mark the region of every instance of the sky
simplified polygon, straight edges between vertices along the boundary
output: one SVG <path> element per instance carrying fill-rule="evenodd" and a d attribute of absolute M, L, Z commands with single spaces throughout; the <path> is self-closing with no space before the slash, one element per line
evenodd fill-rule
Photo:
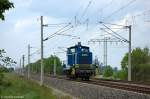
<path fill-rule="evenodd" d="M 87 43 L 92 39 L 102 39 L 104 34 L 107 36 L 106 32 L 100 29 L 105 27 L 103 25 L 98 23 L 101 21 L 105 23 L 110 23 L 122 25 L 132 25 L 132 49 L 139 47 L 143 48 L 144 47 L 150 47 L 150 41 L 149 37 L 150 37 L 149 31 L 150 25 L 150 0 L 42 0 L 11 0 L 14 4 L 15 8 L 9 10 L 5 12 L 5 21 L 0 20 L 0 48 L 6 50 L 8 56 L 12 57 L 16 61 L 19 63 L 19 61 L 24 53 L 25 57 L 25 62 L 27 65 L 27 48 L 29 43 L 31 47 L 31 53 L 35 53 L 31 55 L 31 62 L 34 62 L 40 59 L 40 16 L 43 16 L 44 20 L 44 24 L 72 23 L 70 26 L 65 29 L 70 28 L 70 29 L 62 33 L 74 36 L 80 37 L 80 39 L 64 36 L 60 36 L 56 35 L 56 36 L 44 42 L 44 56 L 45 58 L 55 53 L 62 60 L 66 60 L 66 54 L 62 51 L 67 49 L 66 48 L 74 45 L 81 41 L 82 44 L 90 47 L 91 52 L 93 52 L 93 58 L 98 57 L 99 61 L 103 63 L 103 43 Z M 128 52 L 128 43 L 124 43 L 118 42 L 120 43 L 108 43 L 108 64 L 112 66 L 112 67 L 116 67 L 121 68 L 120 63 L 125 53 Z M 62 24 L 56 27 L 44 27 L 44 39 L 57 31 L 67 24 Z M 128 29 L 124 29 L 120 30 L 112 28 L 121 28 L 113 25 L 104 24 L 111 28 L 115 31 L 120 31 L 116 32 L 123 37 L 128 40 Z M 76 23 L 75 20 L 75 15 L 76 17 Z M 111 30 L 106 30 L 109 32 Z M 108 36 L 112 38 L 109 34 Z M 73 26 L 73 28 L 69 27 Z"/>

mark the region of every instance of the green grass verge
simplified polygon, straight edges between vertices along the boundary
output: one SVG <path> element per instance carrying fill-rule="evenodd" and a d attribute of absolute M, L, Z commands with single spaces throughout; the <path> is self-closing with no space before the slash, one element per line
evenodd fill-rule
<path fill-rule="evenodd" d="M 33 81 L 28 80 L 22 77 L 15 75 L 17 74 L 8 73 L 6 74 L 5 75 L 5 80 L 7 80 L 11 82 L 11 85 L 6 88 L 3 89 L 0 95 L 0 99 L 7 96 L 10 97 L 10 96 L 17 97 L 19 96 L 20 97 L 24 99 L 57 99 L 58 97 L 52 93 L 52 89 L 42 86 L 41 86 L 37 83 Z M 68 97 L 61 97 L 64 99 L 69 98 L 71 97 L 66 96 Z"/>

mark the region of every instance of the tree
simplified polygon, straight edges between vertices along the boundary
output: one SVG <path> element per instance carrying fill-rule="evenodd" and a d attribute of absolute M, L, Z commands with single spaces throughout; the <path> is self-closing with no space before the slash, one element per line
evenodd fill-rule
<path fill-rule="evenodd" d="M 4 15 L 5 11 L 11 9 L 9 8 L 14 8 L 14 7 L 13 3 L 8 0 L 0 0 L 0 19 L 4 20 L 5 19 Z"/>
<path fill-rule="evenodd" d="M 118 68 L 116 67 L 114 67 L 113 70 L 113 78 L 116 79 L 117 79 Z"/>
<path fill-rule="evenodd" d="M 4 49 L 0 49 L 0 94 L 2 89 L 3 90 L 2 88 L 4 88 L 10 85 L 10 82 L 6 80 L 4 80 L 4 77 L 3 72 L 7 72 L 14 69 L 11 68 L 9 69 L 5 67 L 8 65 L 16 64 L 15 60 L 14 62 L 10 57 L 5 56 L 5 52 L 6 53 Z"/>
<path fill-rule="evenodd" d="M 55 59 L 56 63 L 56 73 L 58 74 L 62 74 L 63 72 L 63 67 L 59 58 L 56 56 L 51 55 L 50 57 L 46 58 L 44 58 L 44 73 L 48 74 L 51 73 L 52 74 L 53 73 L 54 61 Z M 36 61 L 38 62 L 32 63 L 30 64 L 31 68 L 31 71 L 37 73 L 41 72 L 40 71 L 41 63 L 40 65 L 40 60 Z M 27 66 L 26 67 L 27 69 Z"/>
<path fill-rule="evenodd" d="M 145 74 L 147 73 L 143 70 L 148 69 L 150 72 L 150 67 L 149 69 L 150 63 L 150 57 L 149 50 L 148 48 L 140 49 L 142 48 L 137 48 L 133 50 L 131 54 L 132 59 L 131 57 L 132 68 L 131 66 L 132 72 L 132 80 L 138 81 L 141 80 L 146 80 L 149 78 L 145 77 L 147 78 L 143 78 L 144 75 L 149 75 L 149 73 Z M 126 53 L 121 62 L 121 65 L 123 70 L 127 71 L 128 65 L 128 53 Z"/>
<path fill-rule="evenodd" d="M 121 69 L 123 70 L 119 70 L 117 73 L 117 78 L 119 78 L 121 80 L 127 80 L 127 74 L 128 76 L 127 70 Z"/>
<path fill-rule="evenodd" d="M 149 48 L 148 50 L 148 48 L 140 49 L 142 48 L 137 48 L 133 50 L 131 54 L 132 59 L 131 62 L 133 66 L 140 64 L 145 64 L 150 62 Z M 128 63 L 128 53 L 126 53 L 121 62 L 122 69 L 127 69 Z"/>
<path fill-rule="evenodd" d="M 0 66 L 9 66 L 17 63 L 14 61 L 14 60 L 7 56 L 5 56 L 5 52 L 6 53 L 4 49 L 0 49 Z"/>
<path fill-rule="evenodd" d="M 104 75 L 103 73 L 104 77 L 111 77 L 113 74 L 113 70 L 111 66 L 106 66 L 104 70 Z"/>

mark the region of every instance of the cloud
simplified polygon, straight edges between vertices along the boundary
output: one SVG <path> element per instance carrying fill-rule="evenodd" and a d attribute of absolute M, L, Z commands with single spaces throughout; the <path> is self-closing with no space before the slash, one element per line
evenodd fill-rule
<path fill-rule="evenodd" d="M 33 25 L 32 19 L 25 19 L 23 20 L 17 20 L 17 21 L 15 25 L 15 29 L 13 30 L 18 31 L 25 31 L 25 30 Z"/>
<path fill-rule="evenodd" d="M 30 6 L 31 6 L 33 0 L 26 0 L 24 3 L 24 0 L 10 0 L 15 4 L 13 5 L 17 8 L 22 8 L 26 7 L 26 8 Z"/>

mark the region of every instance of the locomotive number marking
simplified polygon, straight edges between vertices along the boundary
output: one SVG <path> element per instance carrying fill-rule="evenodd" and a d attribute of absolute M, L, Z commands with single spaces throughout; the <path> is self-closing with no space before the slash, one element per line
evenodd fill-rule
<path fill-rule="evenodd" d="M 89 56 L 86 54 L 82 54 L 82 56 Z"/>

